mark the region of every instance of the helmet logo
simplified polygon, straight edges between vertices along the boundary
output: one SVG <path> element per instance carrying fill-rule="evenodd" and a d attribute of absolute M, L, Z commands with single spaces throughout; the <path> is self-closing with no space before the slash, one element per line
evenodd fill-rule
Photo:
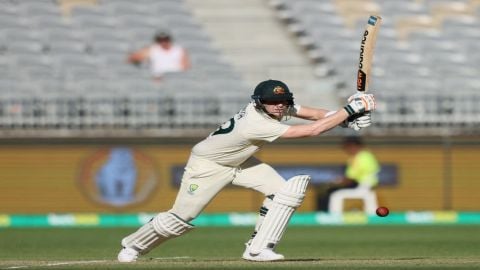
<path fill-rule="evenodd" d="M 285 92 L 284 88 L 280 86 L 276 86 L 273 90 L 273 92 L 276 96 L 277 95 L 285 94 Z"/>

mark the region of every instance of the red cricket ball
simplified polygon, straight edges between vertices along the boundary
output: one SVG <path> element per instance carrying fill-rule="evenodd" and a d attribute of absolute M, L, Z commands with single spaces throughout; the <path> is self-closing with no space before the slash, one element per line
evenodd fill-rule
<path fill-rule="evenodd" d="M 376 214 L 381 217 L 384 217 L 388 215 L 389 213 L 389 209 L 386 207 L 378 207 L 376 211 Z"/>

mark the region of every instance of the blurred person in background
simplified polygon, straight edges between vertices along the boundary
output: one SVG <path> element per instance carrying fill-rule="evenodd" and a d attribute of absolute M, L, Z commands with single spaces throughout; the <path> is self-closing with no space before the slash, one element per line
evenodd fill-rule
<path fill-rule="evenodd" d="M 362 139 L 356 136 L 347 136 L 342 143 L 342 147 L 349 157 L 346 164 L 346 168 L 343 176 L 325 187 L 320 187 L 317 191 L 317 211 L 329 212 L 329 204 L 332 193 L 338 190 L 360 188 L 371 189 L 378 185 L 378 173 L 380 170 L 380 166 L 376 158 L 372 152 L 367 149 Z"/>
<path fill-rule="evenodd" d="M 135 262 L 137 258 L 169 239 L 182 235 L 195 228 L 190 222 L 195 219 L 222 189 L 231 184 L 255 190 L 266 196 L 260 210 L 260 215 L 251 238 L 247 242 L 242 258 L 251 261 L 272 261 L 283 260 L 284 256 L 275 252 L 275 248 L 283 236 L 291 216 L 303 201 L 310 176 L 306 175 L 299 175 L 286 180 L 269 165 L 252 156 L 264 145 L 280 138 L 291 139 L 317 136 L 326 132 L 343 122 L 351 115 L 370 118 L 370 114 L 362 114 L 375 109 L 375 100 L 372 94 L 355 94 L 346 106 L 336 111 L 331 111 L 294 104 L 293 95 L 285 83 L 275 80 L 266 80 L 256 86 L 250 103 L 208 136 L 193 147 L 183 175 L 181 185 L 174 203 L 171 209 L 160 213 L 136 231 L 122 239 L 121 243 L 123 247 L 118 255 L 119 262 Z M 306 124 L 288 125 L 281 121 L 291 117 L 295 117 L 312 121 Z M 368 127 L 371 121 L 365 121 L 366 125 L 360 127 Z"/>
<path fill-rule="evenodd" d="M 128 57 L 128 62 L 137 65 L 141 64 L 143 62 L 147 62 L 149 63 L 152 76 L 156 79 L 161 79 L 163 74 L 174 72 L 182 72 L 188 70 L 191 65 L 189 56 L 185 48 L 174 43 L 171 34 L 166 31 L 158 31 L 155 35 L 153 44 L 132 53 Z"/>

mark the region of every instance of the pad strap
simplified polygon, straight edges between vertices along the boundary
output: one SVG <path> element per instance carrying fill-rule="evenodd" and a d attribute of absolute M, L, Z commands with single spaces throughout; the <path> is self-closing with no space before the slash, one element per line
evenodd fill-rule
<path fill-rule="evenodd" d="M 141 254 L 145 254 L 155 247 L 169 239 L 177 237 L 189 231 L 194 228 L 194 226 L 184 221 L 172 213 L 164 212 L 159 214 L 147 223 L 141 227 L 135 232 L 122 239 L 122 246 L 132 248 L 136 250 Z"/>

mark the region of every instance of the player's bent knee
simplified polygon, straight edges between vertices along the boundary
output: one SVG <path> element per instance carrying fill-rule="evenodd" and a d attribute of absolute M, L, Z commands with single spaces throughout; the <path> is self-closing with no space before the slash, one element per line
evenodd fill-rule
<path fill-rule="evenodd" d="M 280 204 L 295 208 L 299 207 L 303 201 L 304 197 L 305 197 L 306 189 L 310 180 L 311 179 L 309 175 L 300 175 L 291 178 L 286 182 L 281 190 L 275 194 L 273 201 Z"/>

